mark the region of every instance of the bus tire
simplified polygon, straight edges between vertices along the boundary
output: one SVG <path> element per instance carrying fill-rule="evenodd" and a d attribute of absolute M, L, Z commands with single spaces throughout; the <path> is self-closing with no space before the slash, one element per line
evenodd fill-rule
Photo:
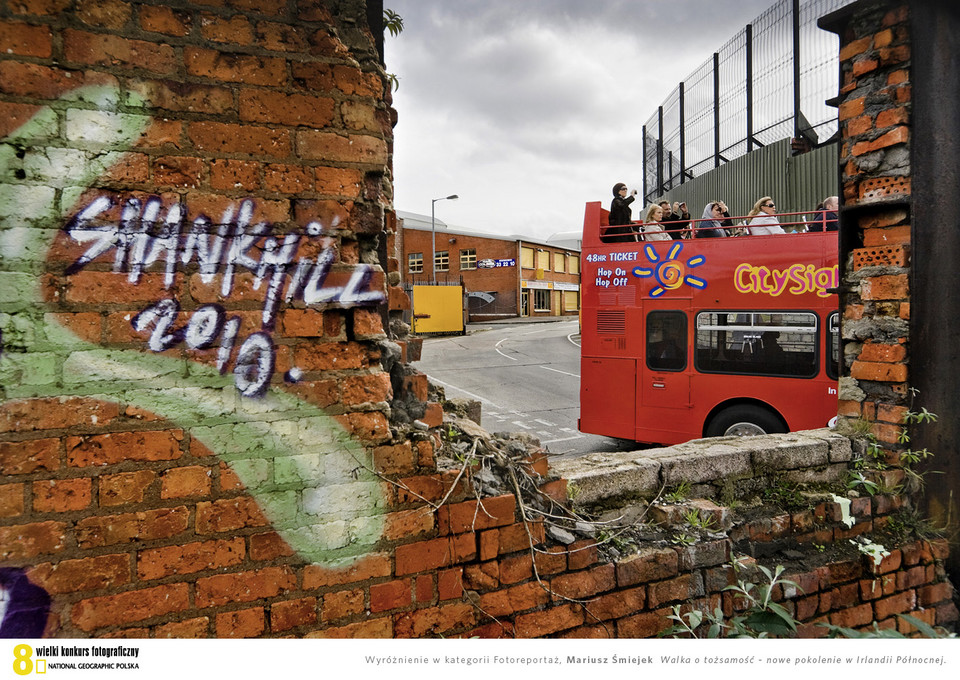
<path fill-rule="evenodd" d="M 781 420 L 772 412 L 762 407 L 748 404 L 742 404 L 723 409 L 712 418 L 706 430 L 706 437 L 727 436 L 750 436 L 788 432 Z"/>

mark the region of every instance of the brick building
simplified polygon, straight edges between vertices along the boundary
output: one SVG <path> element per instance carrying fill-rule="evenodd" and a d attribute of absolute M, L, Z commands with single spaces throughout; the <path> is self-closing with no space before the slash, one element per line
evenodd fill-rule
<path fill-rule="evenodd" d="M 561 316 L 578 314 L 580 298 L 580 254 L 578 249 L 516 235 L 500 236 L 456 228 L 436 220 L 436 274 L 431 267 L 430 260 L 434 247 L 433 227 L 429 216 L 398 211 L 402 227 L 402 279 L 406 286 L 436 282 L 440 284 L 462 282 L 467 296 L 468 317 L 471 321 L 518 316 Z"/>

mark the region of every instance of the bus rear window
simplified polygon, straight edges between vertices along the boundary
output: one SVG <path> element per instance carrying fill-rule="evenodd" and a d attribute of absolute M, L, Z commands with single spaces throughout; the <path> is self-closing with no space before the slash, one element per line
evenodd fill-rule
<path fill-rule="evenodd" d="M 687 329 L 686 313 L 679 311 L 656 311 L 648 314 L 646 318 L 646 357 L 647 365 L 650 369 L 660 371 L 680 371 L 686 367 Z"/>
<path fill-rule="evenodd" d="M 815 313 L 797 312 L 722 311 L 718 312 L 700 312 L 696 318 L 695 366 L 700 372 L 812 378 L 818 374 L 818 317 Z"/>

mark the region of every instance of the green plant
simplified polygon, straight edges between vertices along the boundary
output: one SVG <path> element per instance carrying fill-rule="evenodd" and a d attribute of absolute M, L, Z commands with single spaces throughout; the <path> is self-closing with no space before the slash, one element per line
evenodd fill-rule
<path fill-rule="evenodd" d="M 403 18 L 393 10 L 384 8 L 383 13 L 383 21 L 384 29 L 389 32 L 391 36 L 396 37 L 400 35 L 404 27 L 403 22 Z M 399 87 L 399 77 L 393 73 L 387 73 L 386 77 L 390 85 L 391 90 L 396 91 Z"/>
<path fill-rule="evenodd" d="M 895 629 L 880 629 L 875 621 L 872 628 L 867 630 L 859 630 L 828 624 L 817 624 L 829 630 L 827 637 L 832 638 L 848 638 L 852 639 L 873 638 L 882 638 L 905 639 L 909 637 Z M 897 617 L 905 621 L 917 629 L 924 638 L 939 639 L 955 638 L 956 634 L 932 627 L 927 623 L 912 616 L 898 613 Z"/>
<path fill-rule="evenodd" d="M 690 484 L 687 482 L 683 482 L 670 492 L 665 494 L 663 498 L 664 502 L 669 503 L 680 503 L 688 498 L 690 491 Z"/>
<path fill-rule="evenodd" d="M 695 529 L 709 531 L 713 529 L 716 523 L 715 518 L 711 515 L 706 513 L 702 513 L 695 508 L 691 508 L 682 516 L 688 525 Z"/>
<path fill-rule="evenodd" d="M 670 538 L 670 542 L 675 545 L 686 546 L 692 545 L 697 541 L 697 537 L 695 535 L 691 534 L 685 530 L 681 529 Z"/>
<path fill-rule="evenodd" d="M 809 507 L 809 500 L 801 493 L 799 485 L 795 484 L 790 484 L 781 480 L 777 480 L 772 484 L 764 489 L 763 495 L 766 500 L 775 504 L 786 510 L 796 510 Z"/>
<path fill-rule="evenodd" d="M 797 622 L 786 608 L 771 599 L 776 586 L 791 586 L 800 590 L 795 582 L 781 578 L 785 568 L 779 565 L 772 571 L 760 565 L 755 568 L 766 578 L 766 583 L 758 584 L 748 581 L 741 560 L 734 560 L 731 565 L 737 577 L 737 583 L 724 589 L 736 593 L 746 605 L 742 613 L 727 619 L 720 607 L 706 612 L 695 610 L 682 615 L 679 606 L 673 607 L 672 614 L 668 618 L 676 622 L 671 628 L 661 633 L 661 637 L 753 638 L 790 637 L 796 632 Z"/>
<path fill-rule="evenodd" d="M 936 527 L 931 521 L 925 518 L 915 509 L 904 509 L 889 518 L 888 528 L 898 540 L 907 540 L 911 538 L 933 539 L 941 537 L 944 533 L 943 528 Z"/>

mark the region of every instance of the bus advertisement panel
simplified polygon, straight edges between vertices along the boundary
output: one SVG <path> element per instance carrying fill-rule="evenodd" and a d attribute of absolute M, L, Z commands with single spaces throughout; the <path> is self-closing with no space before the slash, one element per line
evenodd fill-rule
<path fill-rule="evenodd" d="M 580 431 L 667 446 L 705 436 L 742 435 L 792 431 L 825 427 L 837 414 L 838 327 L 838 256 L 836 231 L 689 239 L 690 229 L 656 241 L 604 239 L 607 211 L 598 203 L 587 203 L 582 244 L 582 291 Z"/>

